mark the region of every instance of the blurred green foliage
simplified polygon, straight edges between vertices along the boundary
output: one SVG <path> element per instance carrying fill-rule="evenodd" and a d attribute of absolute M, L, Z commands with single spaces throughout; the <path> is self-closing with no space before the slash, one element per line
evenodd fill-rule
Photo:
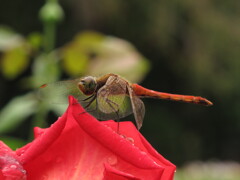
<path fill-rule="evenodd" d="M 12 30 L 0 30 L 0 71 L 3 76 L 0 80 L 1 86 L 0 93 L 2 100 L 0 104 L 4 111 L 8 100 L 10 105 L 14 96 L 27 93 L 22 87 L 28 88 L 37 87 L 43 83 L 90 74 L 98 75 L 111 71 L 122 75 L 132 81 L 142 81 L 149 69 L 149 63 L 153 67 L 143 82 L 143 86 L 156 90 L 180 94 L 202 95 L 215 103 L 213 107 L 209 108 L 185 104 L 144 99 L 146 110 L 146 116 L 141 131 L 144 135 L 159 152 L 174 163 L 178 165 L 199 159 L 204 160 L 214 158 L 222 160 L 229 160 L 240 161 L 240 114 L 239 83 L 240 73 L 239 69 L 240 21 L 240 7 L 238 1 L 232 0 L 192 1 L 188 0 L 174 1 L 149 1 L 145 0 L 131 1 L 117 1 L 102 0 L 100 4 L 97 0 L 81 1 L 60 1 L 63 14 L 59 13 L 54 14 L 56 21 L 37 21 L 39 9 L 43 6 L 42 1 L 18 1 L 14 3 L 4 0 L 0 7 L 0 22 L 13 28 L 17 33 Z M 9 67 L 3 70 L 3 59 L 6 53 L 16 48 L 21 48 L 21 54 L 18 61 L 22 63 L 19 69 L 9 70 L 8 80 L 5 72 Z M 23 133 L 19 129 L 24 126 L 27 130 L 31 129 L 29 121 L 44 125 L 39 116 L 35 118 L 26 114 L 27 120 L 18 125 L 17 131 L 8 132 L 7 135 L 24 137 L 25 141 L 29 136 Z M 40 107 L 36 111 L 40 112 L 44 115 L 44 108 Z M 19 12 L 25 10 L 19 18 Z M 106 36 L 101 33 L 114 35 Z M 135 48 L 128 42 L 134 43 Z M 143 58 L 148 57 L 150 62 Z M 43 34 L 41 31 L 43 22 Z M 138 54 L 139 50 L 143 55 Z M 50 119 L 54 119 L 50 114 Z M 89 29 L 94 31 L 85 31 Z"/>
<path fill-rule="evenodd" d="M 30 49 L 28 48 L 28 44 L 22 36 L 17 34 L 8 28 L 6 27 L 0 27 L 0 39 L 1 37 L 0 46 L 0 50 L 4 52 L 4 53 L 1 59 L 1 66 L 0 66 L 2 74 L 7 78 L 9 79 L 13 79 L 15 78 L 23 72 L 27 67 L 29 63 L 29 53 Z"/>
<path fill-rule="evenodd" d="M 137 51 L 130 43 L 121 39 L 115 37 L 109 36 L 105 36 L 99 33 L 87 31 L 77 35 L 70 43 L 63 47 L 62 52 L 62 66 L 66 73 L 70 76 L 75 77 L 79 77 L 85 74 L 90 74 L 94 76 L 97 76 L 113 72 L 127 78 L 131 81 L 136 82 L 140 82 L 149 70 L 149 62 L 141 55 Z"/>
<path fill-rule="evenodd" d="M 178 169 L 175 175 L 175 180 L 190 180 L 188 179 L 195 180 L 235 180 L 240 179 L 240 166 L 238 163 L 232 162 L 219 162 L 210 161 L 208 162 L 193 162 L 187 165 L 180 169 Z"/>

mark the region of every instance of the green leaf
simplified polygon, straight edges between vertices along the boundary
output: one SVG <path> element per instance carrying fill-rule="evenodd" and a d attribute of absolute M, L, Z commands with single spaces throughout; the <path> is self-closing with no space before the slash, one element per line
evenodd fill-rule
<path fill-rule="evenodd" d="M 16 150 L 16 149 L 21 147 L 26 144 L 26 140 L 25 142 L 23 139 L 7 136 L 0 136 L 1 141 L 2 141 L 9 146 L 12 150 Z"/>
<path fill-rule="evenodd" d="M 99 74 L 114 73 L 122 76 L 132 82 L 139 82 L 143 80 L 143 79 L 150 69 L 150 62 L 137 51 L 133 45 L 126 41 L 115 37 L 106 37 L 104 41 L 100 44 L 99 43 L 98 52 L 93 62 L 92 60 L 89 65 L 88 72 L 86 73 L 93 75 L 98 76 Z"/>
<path fill-rule="evenodd" d="M 11 49 L 12 49 L 19 46 L 24 42 L 24 38 L 20 35 L 16 33 L 8 27 L 4 26 L 0 26 L 0 51 L 5 51 Z"/>
<path fill-rule="evenodd" d="M 63 66 L 65 71 L 72 76 L 77 76 L 85 73 L 88 63 L 88 56 L 80 51 L 75 47 L 74 46 L 65 49 L 63 54 L 64 58 L 63 62 L 62 63 Z"/>
<path fill-rule="evenodd" d="M 0 133 L 4 133 L 8 132 L 12 130 L 16 127 L 29 116 L 33 114 L 36 110 L 37 100 L 33 94 L 31 93 L 28 94 L 23 96 L 16 97 L 9 102 L 0 112 Z"/>
<path fill-rule="evenodd" d="M 85 32 L 76 36 L 72 42 L 67 45 L 62 49 L 63 59 L 62 64 L 65 71 L 71 76 L 80 76 L 88 74 L 90 75 L 97 76 L 102 75 L 108 73 L 115 73 L 127 78 L 129 80 L 135 82 L 140 82 L 144 78 L 146 74 L 150 69 L 150 65 L 149 61 L 145 58 L 135 49 L 133 45 L 126 41 L 119 38 L 107 36 L 94 32 Z"/>
<path fill-rule="evenodd" d="M 29 53 L 27 48 L 23 43 L 22 45 L 14 48 L 5 52 L 3 55 L 2 59 L 1 68 L 2 73 L 5 77 L 9 79 L 13 79 L 15 78 L 25 70 L 29 64 Z"/>
<path fill-rule="evenodd" d="M 26 41 L 24 37 L 16 33 L 12 30 L 9 28 L 4 26 L 0 26 L 0 51 L 2 51 L 1 61 L 0 70 L 5 77 L 9 79 L 13 79 L 17 77 L 20 74 L 28 67 L 29 63 L 29 56 L 31 52 L 31 45 Z"/>
<path fill-rule="evenodd" d="M 65 72 L 71 76 L 77 77 L 87 73 L 87 69 L 92 56 L 92 55 L 96 54 L 97 49 L 104 38 L 102 34 L 94 32 L 88 31 L 77 35 L 73 40 L 62 49 L 62 53 L 63 57 L 62 65 Z"/>
<path fill-rule="evenodd" d="M 43 42 L 42 38 L 44 38 L 41 36 L 43 35 L 37 32 L 34 32 L 30 34 L 27 38 L 28 41 L 31 46 L 34 50 L 38 50 L 42 44 L 42 40 Z"/>

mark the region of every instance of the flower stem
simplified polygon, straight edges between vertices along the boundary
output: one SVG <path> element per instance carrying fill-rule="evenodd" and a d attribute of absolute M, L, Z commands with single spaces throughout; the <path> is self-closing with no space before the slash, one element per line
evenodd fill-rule
<path fill-rule="evenodd" d="M 58 0 L 46 0 L 46 2 L 42 8 L 40 10 L 39 14 L 40 18 L 43 23 L 44 29 L 44 39 L 43 46 L 45 53 L 48 53 L 54 49 L 55 43 L 56 31 L 56 27 L 57 23 L 61 21 L 64 17 L 64 13 L 59 3 L 58 4 Z"/>
<path fill-rule="evenodd" d="M 56 24 L 51 22 L 47 22 L 45 23 L 44 24 L 44 43 L 43 45 L 45 53 L 48 53 L 53 50 L 55 46 L 56 30 Z"/>

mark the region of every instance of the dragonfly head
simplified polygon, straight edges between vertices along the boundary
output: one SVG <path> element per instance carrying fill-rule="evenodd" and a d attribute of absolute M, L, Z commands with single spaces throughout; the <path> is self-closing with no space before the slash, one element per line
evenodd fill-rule
<path fill-rule="evenodd" d="M 89 76 L 81 78 L 79 83 L 78 84 L 79 89 L 86 95 L 92 95 L 95 91 L 97 87 L 97 83 L 95 78 L 91 76 Z"/>

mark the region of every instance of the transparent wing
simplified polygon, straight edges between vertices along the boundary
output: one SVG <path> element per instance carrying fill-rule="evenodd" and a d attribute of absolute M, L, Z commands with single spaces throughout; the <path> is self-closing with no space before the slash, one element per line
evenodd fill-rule
<path fill-rule="evenodd" d="M 125 117 L 131 114 L 132 114 L 131 100 L 127 93 L 127 89 L 128 83 L 124 80 L 118 77 L 112 76 L 110 76 L 104 86 L 97 91 L 95 102 L 94 100 L 95 105 L 91 105 L 91 107 L 87 109 L 92 109 L 89 112 L 96 117 L 101 120 L 118 119 Z M 93 109 L 95 106 L 95 110 Z"/>
<path fill-rule="evenodd" d="M 138 130 L 141 128 L 143 121 L 145 113 L 145 108 L 144 104 L 140 98 L 136 96 L 131 87 L 129 86 L 127 86 L 129 94 L 131 101 L 132 109 L 135 119 Z"/>
<path fill-rule="evenodd" d="M 49 103 L 59 104 L 68 103 L 68 96 L 71 95 L 73 96 L 81 103 L 82 100 L 87 98 L 89 96 L 84 95 L 80 90 L 78 87 L 78 85 L 79 79 L 74 80 L 60 81 L 43 85 L 40 89 L 39 87 L 38 93 L 37 93 L 40 100 L 46 101 Z"/>

